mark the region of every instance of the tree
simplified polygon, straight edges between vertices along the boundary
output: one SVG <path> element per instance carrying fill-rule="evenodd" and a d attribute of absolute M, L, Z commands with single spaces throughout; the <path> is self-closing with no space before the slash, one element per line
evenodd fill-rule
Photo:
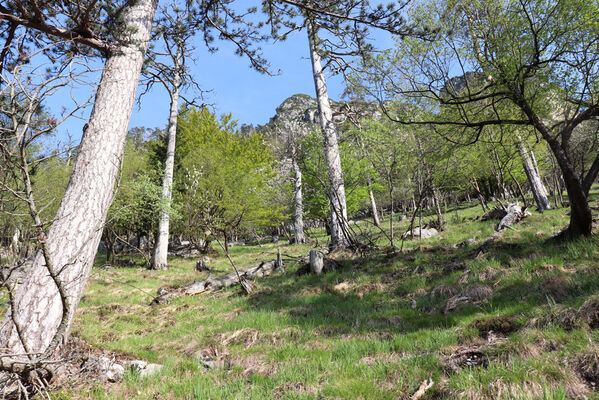
<path fill-rule="evenodd" d="M 349 67 L 345 57 L 363 56 L 373 49 L 367 42 L 368 26 L 403 34 L 407 32 L 404 22 L 394 4 L 387 6 L 371 7 L 368 1 L 345 1 L 321 2 L 312 0 L 301 2 L 286 0 L 265 0 L 262 5 L 270 17 L 268 21 L 271 25 L 275 36 L 285 39 L 290 32 L 306 28 L 309 43 L 312 68 L 328 172 L 331 219 L 331 248 L 341 248 L 355 245 L 348 225 L 345 186 L 341 165 L 337 131 L 334 123 L 328 95 L 324 70 L 328 66 L 338 73 Z M 319 30 L 329 34 L 326 39 L 319 38 Z M 323 56 L 329 59 L 323 68 L 322 61 Z M 279 34 L 279 29 L 286 29 L 284 33 Z"/>
<path fill-rule="evenodd" d="M 166 154 L 162 182 L 162 201 L 163 205 L 158 218 L 158 228 L 150 268 L 155 269 L 167 269 L 167 264 L 169 237 L 170 208 L 172 193 L 176 141 L 177 121 L 179 98 L 183 89 L 197 86 L 186 65 L 186 61 L 194 49 L 189 43 L 191 38 L 196 34 L 196 30 L 200 20 L 195 9 L 188 3 L 181 9 L 173 2 L 169 7 L 162 8 L 160 18 L 156 24 L 154 36 L 163 40 L 163 51 L 150 51 L 150 56 L 144 72 L 148 79 L 146 83 L 146 90 L 150 88 L 157 82 L 161 83 L 169 95 L 170 99 L 170 109 L 167 129 L 168 135 Z"/>
<path fill-rule="evenodd" d="M 50 229 L 39 236 L 40 245 L 48 251 L 38 253 L 31 272 L 15 294 L 13 305 L 0 326 L 0 369 L 19 373 L 25 377 L 33 370 L 41 368 L 47 373 L 51 373 L 52 359 L 68 338 L 76 308 L 89 275 L 113 193 L 122 157 L 131 111 L 158 0 L 67 2 L 16 0 L 8 5 L 0 5 L 0 23 L 5 35 L 5 45 L 0 53 L 0 70 L 13 60 L 18 60 L 25 50 L 24 43 L 43 47 L 47 43 L 57 43 L 50 57 L 57 59 L 73 53 L 101 56 L 106 59 L 89 122 L 85 126 L 83 136 L 65 194 Z M 213 32 L 217 31 L 220 37 L 235 42 L 239 54 L 248 56 L 255 69 L 265 71 L 264 61 L 251 43 L 264 38 L 253 24 L 248 22 L 230 7 L 229 1 L 199 2 L 202 17 L 201 29 L 206 44 L 212 51 Z M 25 32 L 26 40 L 15 41 L 15 32 L 20 29 Z"/>
<path fill-rule="evenodd" d="M 596 78 L 599 67 L 599 52 L 595 51 L 599 30 L 595 16 L 599 13 L 599 7 L 596 3 L 579 0 L 565 1 L 535 0 L 524 2 L 518 1 L 475 3 L 459 1 L 449 1 L 414 7 L 413 17 L 439 27 L 437 39 L 429 42 L 406 40 L 399 44 L 396 52 L 386 59 L 388 63 L 373 63 L 370 92 L 381 99 L 402 97 L 408 101 L 435 104 L 447 111 L 437 113 L 436 118 L 420 118 L 410 121 L 395 120 L 400 123 L 434 124 L 438 132 L 453 140 L 466 143 L 478 140 L 489 127 L 496 125 L 509 126 L 512 130 L 522 126 L 533 126 L 539 138 L 547 144 L 561 170 L 570 201 L 571 212 L 569 227 L 559 235 L 566 239 L 592 234 L 592 216 L 588 201 L 588 193 L 599 172 L 599 154 L 593 153 L 585 169 L 578 175 L 572 161 L 574 143 L 586 124 L 595 124 L 599 114 L 599 83 Z M 452 80 L 454 75 L 476 74 L 476 84 L 456 86 Z"/>
<path fill-rule="evenodd" d="M 293 226 L 294 234 L 293 243 L 298 244 L 305 243 L 304 224 L 303 177 L 303 173 L 300 165 L 300 161 L 303 156 L 302 140 L 308 133 L 311 127 L 306 124 L 296 121 L 284 121 L 266 129 L 265 134 L 274 137 L 272 145 L 274 149 L 277 159 L 280 160 L 279 171 L 284 180 L 291 180 L 293 187 Z"/>
<path fill-rule="evenodd" d="M 143 61 L 143 54 L 149 37 L 156 1 L 141 0 L 121 13 L 123 26 L 135 27 L 134 31 L 120 32 L 114 36 L 115 42 L 103 41 L 92 35 L 77 33 L 76 28 L 91 28 L 76 25 L 74 30 L 53 25 L 58 20 L 45 15 L 64 11 L 54 9 L 52 4 L 46 4 L 40 9 L 37 4 L 31 4 L 31 13 L 18 1 L 14 10 L 0 6 L 4 21 L 13 22 L 48 34 L 70 39 L 73 46 L 84 44 L 108 55 L 92 111 L 81 142 L 70 180 L 56 216 L 47 234 L 41 233 L 39 239 L 40 245 L 48 250 L 37 254 L 31 271 L 24 283 L 17 289 L 11 309 L 0 326 L 0 346 L 10 356 L 0 356 L 0 368 L 23 373 L 41 367 L 49 368 L 47 362 L 68 336 L 76 308 L 92 265 L 112 196 L 113 188 L 118 171 L 139 74 Z M 71 20 L 88 24 L 89 20 Z"/>
<path fill-rule="evenodd" d="M 177 155 L 180 159 L 179 198 L 181 205 L 182 221 L 185 226 L 185 232 L 191 236 L 209 241 L 215 238 L 223 238 L 226 251 L 233 233 L 249 226 L 260 227 L 277 225 L 282 218 L 279 208 L 275 204 L 275 187 L 272 183 L 275 177 L 273 157 L 261 134 L 245 136 L 237 132 L 236 122 L 227 114 L 219 119 L 207 109 L 187 109 L 179 118 L 179 137 Z"/>

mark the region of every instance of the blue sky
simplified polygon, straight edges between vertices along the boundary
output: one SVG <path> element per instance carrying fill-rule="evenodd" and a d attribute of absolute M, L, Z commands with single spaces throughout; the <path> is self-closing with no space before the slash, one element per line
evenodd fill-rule
<path fill-rule="evenodd" d="M 314 96 L 315 92 L 312 75 L 307 37 L 303 30 L 290 35 L 287 41 L 262 45 L 263 53 L 270 63 L 273 71 L 281 70 L 279 75 L 271 76 L 261 74 L 252 69 L 247 59 L 234 54 L 234 47 L 229 43 L 219 43 L 219 52 L 211 53 L 206 50 L 200 38 L 196 38 L 195 62 L 191 67 L 196 80 L 203 89 L 213 91 L 206 95 L 205 102 L 213 105 L 217 114 L 230 113 L 242 124 L 265 124 L 275 113 L 276 107 L 293 94 L 302 93 Z M 168 94 L 161 86 L 156 85 L 154 89 L 142 98 L 141 107 L 135 105 L 129 127 L 165 127 L 170 104 Z M 91 106 L 78 118 L 72 118 L 59 127 L 56 138 L 64 145 L 69 134 L 75 144 L 79 142 L 83 126 L 87 121 Z M 344 89 L 342 77 L 327 75 L 327 81 L 330 97 L 335 100 L 339 99 Z M 54 96 L 47 104 L 52 112 L 58 114 L 63 105 L 68 103 L 69 97 L 66 92 Z M 383 48 L 392 46 L 390 35 L 378 33 L 376 47 Z M 79 90 L 79 95 L 89 95 L 89 92 Z M 97 81 L 101 77 L 97 74 Z"/>
<path fill-rule="evenodd" d="M 221 43 L 216 53 L 208 52 L 198 37 L 194 54 L 195 62 L 190 65 L 196 80 L 204 90 L 212 90 L 206 96 L 204 102 L 213 105 L 217 113 L 231 113 L 240 123 L 253 124 L 265 124 L 275 113 L 276 107 L 292 94 L 303 93 L 313 96 L 315 92 L 306 36 L 304 31 L 289 36 L 287 41 L 262 46 L 264 54 L 270 63 L 272 71 L 280 70 L 280 74 L 273 76 L 264 75 L 250 68 L 247 58 L 235 56 L 233 46 L 228 43 Z M 169 107 L 169 96 L 160 85 L 156 85 L 151 92 L 143 96 L 140 107 L 135 104 L 129 127 L 143 126 L 150 128 L 166 126 Z M 56 138 L 64 144 L 68 133 L 76 144 L 80 139 L 83 125 L 86 123 L 91 107 L 87 108 L 80 118 L 71 118 L 59 127 Z M 338 99 L 344 89 L 342 77 L 328 76 L 329 95 L 333 99 Z M 63 105 L 69 103 L 69 94 L 65 91 L 52 97 L 47 104 L 53 113 L 58 114 Z M 79 96 L 89 95 L 89 91 L 79 89 Z M 96 81 L 101 77 L 97 74 Z"/>

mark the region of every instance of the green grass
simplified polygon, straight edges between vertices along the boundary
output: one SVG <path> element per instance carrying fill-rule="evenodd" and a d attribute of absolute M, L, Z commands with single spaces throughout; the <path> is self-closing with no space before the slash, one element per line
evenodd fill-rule
<path fill-rule="evenodd" d="M 516 226 L 517 231 L 505 230 L 492 248 L 480 255 L 476 253 L 477 244 L 455 248 L 451 245 L 473 238 L 479 243 L 493 234 L 494 223 L 469 220 L 481 213 L 480 206 L 472 205 L 447 213 L 448 228 L 437 238 L 404 242 L 404 253 L 389 253 L 389 242 L 381 235 L 376 240 L 381 249 L 361 256 L 343 252 L 336 255 L 343 268 L 320 276 L 295 276 L 296 263 L 286 261 L 287 272 L 256 280 L 256 291 L 250 296 L 241 295 L 237 287 L 216 293 L 176 299 L 166 305 L 148 306 L 158 287 L 183 285 L 206 276 L 193 270 L 196 259 L 172 259 L 168 271 L 149 271 L 136 266 L 111 270 L 95 268 L 78 310 L 73 333 L 95 346 L 167 366 L 157 375 L 144 379 L 128 374 L 120 384 L 60 389 L 61 398 L 122 399 L 402 399 L 409 398 L 426 378 L 436 382 L 423 399 L 555 399 L 580 398 L 599 399 L 576 370 L 577 361 L 583 354 L 598 354 L 599 331 L 585 325 L 569 330 L 555 323 L 531 324 L 533 318 L 541 319 L 562 307 L 578 308 L 590 296 L 599 292 L 599 238 L 595 237 L 566 244 L 541 245 L 543 240 L 568 223 L 564 208 L 529 217 Z M 277 244 L 232 247 L 232 257 L 240 268 L 275 256 Z M 475 346 L 484 352 L 488 366 L 449 368 L 445 360 L 457 351 Z M 191 357 L 197 350 L 216 351 L 230 362 L 230 367 L 205 370 Z M 482 338 L 478 328 L 486 323 L 514 322 L 514 330 L 492 342 Z M 447 301 L 468 291 L 487 290 L 488 294 L 474 303 L 459 304 L 453 311 L 445 312 Z M 217 275 L 232 270 L 221 251 L 210 256 Z M 282 254 L 296 257 L 305 255 L 311 247 L 281 245 Z M 407 228 L 406 221 L 396 228 L 397 237 Z M 323 232 L 316 232 L 321 244 L 326 241 Z"/>

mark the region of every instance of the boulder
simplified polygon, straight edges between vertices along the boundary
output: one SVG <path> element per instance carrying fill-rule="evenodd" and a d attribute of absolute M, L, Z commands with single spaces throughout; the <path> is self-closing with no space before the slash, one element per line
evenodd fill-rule
<path fill-rule="evenodd" d="M 130 369 L 134 372 L 139 373 L 140 377 L 143 378 L 155 374 L 163 368 L 163 365 L 151 363 L 141 360 L 134 360 L 130 362 Z"/>
<path fill-rule="evenodd" d="M 125 370 L 123 366 L 104 356 L 90 356 L 81 364 L 81 369 L 97 374 L 100 379 L 104 381 L 115 382 L 119 382 L 123 377 Z"/>
<path fill-rule="evenodd" d="M 402 236 L 402 238 L 406 239 L 407 238 L 419 238 L 426 239 L 439 236 L 439 233 L 437 229 L 433 228 L 425 228 L 421 229 L 420 227 L 415 227 L 413 231 L 409 231 L 405 232 Z M 422 235 L 421 233 L 422 230 Z"/>

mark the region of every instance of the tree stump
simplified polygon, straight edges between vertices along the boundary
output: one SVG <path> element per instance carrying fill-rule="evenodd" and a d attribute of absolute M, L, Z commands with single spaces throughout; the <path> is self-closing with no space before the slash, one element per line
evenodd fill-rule
<path fill-rule="evenodd" d="M 316 250 L 311 250 L 309 254 L 310 270 L 313 274 L 319 275 L 322 273 L 324 265 L 324 257 L 322 253 L 320 251 Z"/>

